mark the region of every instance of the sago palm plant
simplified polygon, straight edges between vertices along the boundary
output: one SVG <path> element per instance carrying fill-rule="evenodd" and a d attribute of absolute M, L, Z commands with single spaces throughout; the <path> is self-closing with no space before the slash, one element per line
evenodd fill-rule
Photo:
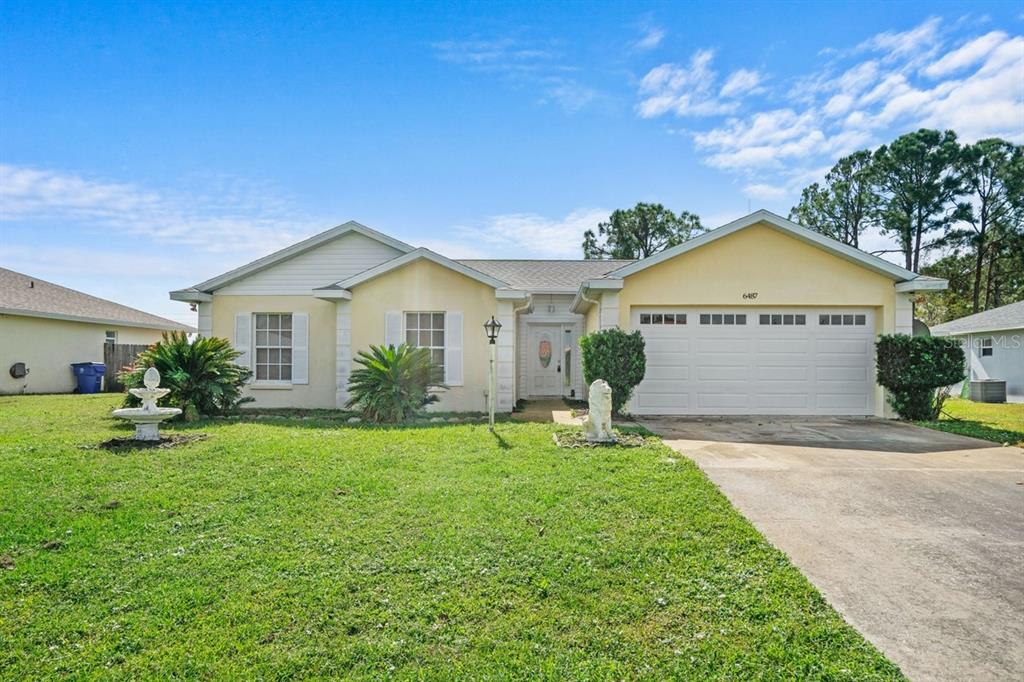
<path fill-rule="evenodd" d="M 431 389 L 444 389 L 442 369 L 432 363 L 429 349 L 415 348 L 402 344 L 397 346 L 370 346 L 369 351 L 360 351 L 353 361 L 362 367 L 352 372 L 349 383 L 350 398 L 346 406 L 360 411 L 366 420 L 381 423 L 397 423 L 410 419 L 425 406 L 440 400 L 436 394 L 431 393 Z"/>
<path fill-rule="evenodd" d="M 241 404 L 253 400 L 241 396 L 241 387 L 252 375 L 251 370 L 236 364 L 235 360 L 241 355 L 227 340 L 215 337 L 201 337 L 190 343 L 185 333 L 175 331 L 162 334 L 162 340 L 140 353 L 132 367 L 126 368 L 118 376 L 127 388 L 142 387 L 144 370 L 153 366 L 161 373 L 161 387 L 172 389 L 170 393 L 160 401 L 161 405 L 181 407 L 184 420 L 194 419 L 200 415 L 218 415 L 233 411 Z M 124 403 L 129 406 L 139 405 L 138 399 L 128 393 Z"/>

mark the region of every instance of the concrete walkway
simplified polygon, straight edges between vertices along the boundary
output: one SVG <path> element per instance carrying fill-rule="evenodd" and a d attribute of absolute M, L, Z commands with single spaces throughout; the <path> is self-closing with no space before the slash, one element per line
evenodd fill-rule
<path fill-rule="evenodd" d="M 914 680 L 1024 680 L 1024 450 L 888 421 L 857 419 L 693 419 L 665 417 L 641 419 L 641 424 L 664 437 L 666 444 L 695 461 L 744 515 L 777 547 L 786 553 L 841 614 Z"/>
<path fill-rule="evenodd" d="M 563 424 L 568 425 L 580 425 L 582 420 L 572 416 L 571 408 L 562 400 L 557 398 L 541 399 L 525 401 L 523 410 L 519 412 L 514 412 L 511 416 L 513 420 L 520 421 Z"/>

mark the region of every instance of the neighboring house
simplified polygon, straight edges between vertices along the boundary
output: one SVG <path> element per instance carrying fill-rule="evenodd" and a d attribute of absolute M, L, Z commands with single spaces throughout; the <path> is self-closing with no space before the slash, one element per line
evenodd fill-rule
<path fill-rule="evenodd" d="M 641 261 L 453 260 L 350 222 L 190 288 L 171 292 L 171 298 L 198 304 L 200 334 L 230 338 L 256 375 L 247 390 L 259 406 L 331 407 L 344 405 L 355 353 L 373 344 L 406 342 L 431 348 L 449 386 L 436 409 L 484 410 L 489 353 L 482 325 L 492 314 L 503 324 L 498 341 L 498 410 L 510 411 L 518 398 L 584 395 L 577 342 L 581 334 L 607 328 L 639 329 L 647 340 L 647 373 L 628 409 L 638 414 L 805 414 L 884 415 L 882 391 L 874 381 L 874 340 L 877 333 L 911 333 L 913 292 L 946 288 L 946 281 L 922 276 L 808 230 L 767 211 L 760 211 Z"/>
<path fill-rule="evenodd" d="M 994 379 L 1007 381 L 1007 401 L 1024 402 L 1024 300 L 961 318 L 935 326 L 931 331 L 934 336 L 953 336 L 963 343 L 969 366 L 969 378 L 973 380 Z"/>
<path fill-rule="evenodd" d="M 104 343 L 148 344 L 159 340 L 162 332 L 168 330 L 194 331 L 188 326 L 0 267 L 0 394 L 29 393 L 60 393 L 73 391 L 77 384 L 69 364 L 81 362 L 104 362 Z M 24 363 L 29 371 L 23 378 L 13 378 L 10 368 L 16 363 Z"/>

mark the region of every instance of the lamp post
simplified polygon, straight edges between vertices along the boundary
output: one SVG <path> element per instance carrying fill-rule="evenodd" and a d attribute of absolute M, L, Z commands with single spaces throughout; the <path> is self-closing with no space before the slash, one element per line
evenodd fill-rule
<path fill-rule="evenodd" d="M 483 324 L 485 333 L 489 340 L 490 350 L 490 365 L 488 399 L 489 423 L 489 428 L 493 433 L 495 422 L 496 392 L 497 387 L 496 372 L 496 339 L 502 325 L 493 316 Z"/>

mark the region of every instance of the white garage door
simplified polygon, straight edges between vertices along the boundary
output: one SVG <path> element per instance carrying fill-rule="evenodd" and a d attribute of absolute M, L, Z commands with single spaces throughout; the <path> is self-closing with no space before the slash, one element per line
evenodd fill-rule
<path fill-rule="evenodd" d="M 749 307 L 740 309 L 704 309 L 682 308 L 632 309 L 633 328 L 641 330 L 646 342 L 647 368 L 645 377 L 635 392 L 631 407 L 635 414 L 718 414 L 873 415 L 875 314 L 869 309 L 794 309 Z"/>

